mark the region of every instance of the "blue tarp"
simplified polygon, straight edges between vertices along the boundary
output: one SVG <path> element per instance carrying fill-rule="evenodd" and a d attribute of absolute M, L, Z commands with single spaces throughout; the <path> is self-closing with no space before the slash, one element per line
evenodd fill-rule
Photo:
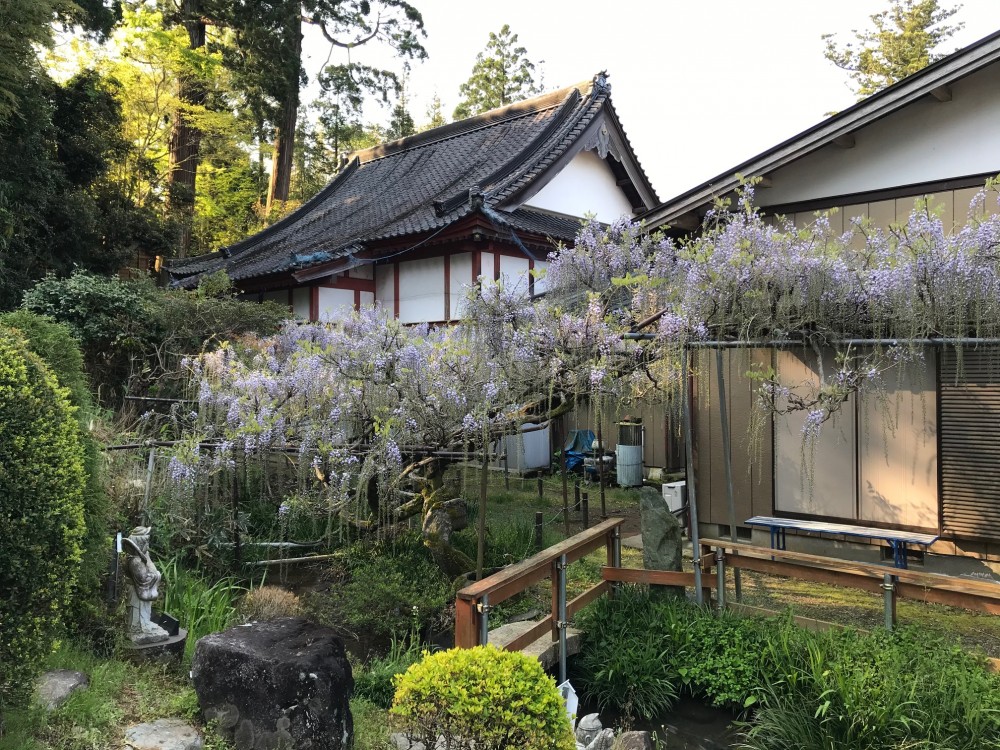
<path fill-rule="evenodd" d="M 564 453 L 567 471 L 571 471 L 582 464 L 585 456 L 591 453 L 592 446 L 596 438 L 595 433 L 590 430 L 574 430 L 569 433 L 564 449 Z"/>

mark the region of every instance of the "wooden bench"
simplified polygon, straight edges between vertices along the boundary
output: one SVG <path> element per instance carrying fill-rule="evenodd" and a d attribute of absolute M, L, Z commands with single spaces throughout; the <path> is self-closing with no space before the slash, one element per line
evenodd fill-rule
<path fill-rule="evenodd" d="M 746 520 L 746 524 L 752 526 L 768 527 L 770 532 L 771 549 L 786 550 L 786 531 L 790 529 L 818 533 L 834 534 L 873 539 L 880 539 L 886 541 L 892 549 L 894 564 L 897 568 L 907 568 L 907 549 L 909 544 L 921 545 L 925 549 L 939 539 L 938 535 L 927 534 L 845 524 L 803 520 L 765 516 L 756 516 Z"/>

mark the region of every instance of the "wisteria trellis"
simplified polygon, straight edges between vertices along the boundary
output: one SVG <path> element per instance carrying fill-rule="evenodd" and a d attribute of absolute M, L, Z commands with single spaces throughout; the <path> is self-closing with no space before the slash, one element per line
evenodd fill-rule
<path fill-rule="evenodd" d="M 583 395 L 598 401 L 654 392 L 669 399 L 687 379 L 680 369 L 682 347 L 698 340 L 782 340 L 835 351 L 837 366 L 800 390 L 779 383 L 774 372 L 758 371 L 760 403 L 773 411 L 806 410 L 806 438 L 814 434 L 851 392 L 879 385 L 882 374 L 901 359 L 921 356 L 907 340 L 1000 336 L 1000 227 L 994 190 L 983 191 L 967 223 L 952 233 L 935 212 L 933 199 L 917 205 L 906 223 L 885 231 L 845 216 L 846 233 L 835 233 L 824 214 L 805 230 L 782 220 L 767 220 L 753 209 L 753 189 L 747 185 L 733 211 L 718 205 L 697 237 L 682 241 L 652 236 L 628 221 L 583 224 L 575 245 L 550 256 L 545 297 L 529 301 L 524 290 L 485 282 L 472 292 L 463 324 L 435 329 L 403 326 L 379 309 L 361 310 L 340 323 L 289 324 L 276 337 L 224 349 L 190 363 L 199 391 L 201 439 L 207 436 L 222 442 L 210 457 L 189 451 L 175 458 L 172 469 L 179 478 L 273 447 L 293 446 L 323 481 L 325 511 L 360 527 L 376 527 L 419 513 L 423 518 L 450 498 L 442 477 L 448 462 L 433 451 L 476 452 L 522 422 L 565 412 Z M 900 346 L 853 349 L 837 342 L 859 338 L 898 338 Z M 471 562 L 428 539 L 443 566 L 458 569 Z M 651 336 L 630 340 L 642 320 Z M 378 485 L 377 503 L 366 489 Z"/>

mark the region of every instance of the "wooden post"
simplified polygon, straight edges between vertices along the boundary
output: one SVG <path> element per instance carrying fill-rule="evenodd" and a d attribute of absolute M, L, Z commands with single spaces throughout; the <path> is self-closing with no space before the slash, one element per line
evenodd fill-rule
<path fill-rule="evenodd" d="M 561 466 L 563 511 L 564 529 L 564 535 L 569 538 L 570 532 L 569 508 L 568 499 L 568 479 L 566 469 L 566 459 L 565 455 L 561 455 L 562 468 Z"/>
<path fill-rule="evenodd" d="M 580 483 L 577 479 L 574 486 L 574 503 L 573 510 L 576 512 L 580 512 L 581 508 L 581 492 Z"/>
<path fill-rule="evenodd" d="M 587 492 L 582 492 L 582 521 L 584 529 L 589 528 L 589 500 Z"/>
<path fill-rule="evenodd" d="M 240 494 L 240 487 L 239 478 L 240 464 L 237 460 L 234 465 L 231 506 L 233 528 L 232 529 L 232 535 L 234 550 L 234 558 L 237 570 L 242 566 L 242 559 L 241 538 L 239 524 Z"/>
<path fill-rule="evenodd" d="M 559 638 L 559 629 L 558 625 L 559 615 L 559 562 L 558 559 L 551 563 L 549 576 L 551 587 L 551 604 L 550 608 L 551 620 L 551 633 L 552 641 L 557 641 Z"/>
<path fill-rule="evenodd" d="M 598 451 L 598 468 L 601 514 L 602 521 L 607 519 L 605 489 L 604 453 L 601 423 L 604 415 L 600 415 L 598 419 L 597 429 Z"/>
<path fill-rule="evenodd" d="M 536 551 L 541 551 L 543 547 L 543 528 L 544 524 L 543 513 L 542 511 L 535 511 L 534 540 Z"/>
<path fill-rule="evenodd" d="M 700 606 L 704 601 L 704 590 L 701 586 L 701 576 L 697 500 L 695 488 L 695 476 L 693 458 L 693 451 L 691 389 L 689 370 L 690 356 L 689 350 L 686 346 L 683 350 L 682 365 L 682 379 L 684 390 L 683 400 L 686 464 L 686 486 L 689 509 L 690 534 L 692 542 L 692 551 L 695 556 L 694 563 L 695 589 L 696 601 Z"/>
<path fill-rule="evenodd" d="M 456 598 L 455 646 L 459 648 L 472 648 L 479 645 L 479 638 L 478 617 L 475 600 Z"/>
<path fill-rule="evenodd" d="M 488 448 L 484 445 L 483 458 L 481 468 L 480 494 L 477 524 L 477 557 L 476 580 L 482 580 L 483 574 L 486 539 L 486 521 L 488 486 Z"/>
<path fill-rule="evenodd" d="M 544 500 L 544 486 L 543 479 L 540 475 L 537 479 L 537 491 L 539 500 Z"/>

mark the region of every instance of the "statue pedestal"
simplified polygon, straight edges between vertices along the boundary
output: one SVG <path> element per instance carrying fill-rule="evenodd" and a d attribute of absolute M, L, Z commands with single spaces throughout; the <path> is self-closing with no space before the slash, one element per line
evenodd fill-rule
<path fill-rule="evenodd" d="M 163 628 L 168 634 L 168 639 L 148 644 L 136 644 L 131 641 L 127 642 L 128 651 L 135 660 L 150 660 L 159 662 L 180 661 L 183 657 L 186 645 L 187 633 L 186 629 L 180 628 L 178 620 L 168 614 L 153 611 L 151 621 Z"/>

